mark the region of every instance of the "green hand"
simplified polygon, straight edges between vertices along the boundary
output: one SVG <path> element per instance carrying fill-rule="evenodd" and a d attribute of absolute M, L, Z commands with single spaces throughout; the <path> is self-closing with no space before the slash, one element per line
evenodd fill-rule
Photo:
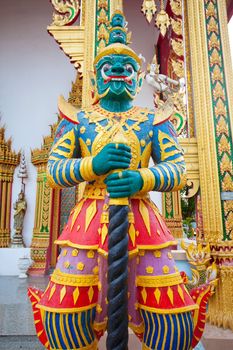
<path fill-rule="evenodd" d="M 131 154 L 130 147 L 124 144 L 116 143 L 110 143 L 103 148 L 93 159 L 93 170 L 97 175 L 101 175 L 106 174 L 113 170 L 120 169 L 125 169 L 129 168 L 131 159 Z"/>
<path fill-rule="evenodd" d="M 124 171 L 120 171 L 110 175 L 105 179 L 105 182 L 107 186 L 107 190 L 110 196 L 110 198 L 123 198 L 131 196 L 136 193 L 140 191 L 143 185 L 143 181 L 141 175 L 138 171 L 130 170 L 126 170 Z"/>

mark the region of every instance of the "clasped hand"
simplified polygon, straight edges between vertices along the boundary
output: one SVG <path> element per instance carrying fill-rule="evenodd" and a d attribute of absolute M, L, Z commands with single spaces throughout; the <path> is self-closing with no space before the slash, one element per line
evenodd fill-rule
<path fill-rule="evenodd" d="M 128 197 L 139 191 L 142 187 L 143 183 L 142 177 L 138 171 L 130 170 L 122 170 L 129 168 L 131 159 L 132 158 L 131 153 L 130 147 L 124 144 L 118 144 L 112 143 L 107 145 L 94 157 L 93 162 L 93 168 L 94 172 L 98 175 L 103 175 L 115 170 L 119 170 L 107 176 L 105 180 L 107 186 L 107 190 L 111 198 L 119 198 Z"/>

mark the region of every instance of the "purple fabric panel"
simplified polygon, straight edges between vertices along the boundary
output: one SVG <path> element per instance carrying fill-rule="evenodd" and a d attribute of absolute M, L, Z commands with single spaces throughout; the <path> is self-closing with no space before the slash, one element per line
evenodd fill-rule
<path fill-rule="evenodd" d="M 93 250 L 94 256 L 93 258 L 88 258 L 86 254 L 90 251 L 88 250 L 82 250 L 68 247 L 64 247 L 61 251 L 57 264 L 56 268 L 60 269 L 62 272 L 67 273 L 81 275 L 93 274 L 93 268 L 97 266 L 97 262 L 98 254 L 97 252 Z M 79 262 L 84 264 L 83 270 L 76 269 Z M 77 256 L 73 256 L 72 253 L 73 251 L 77 251 Z M 67 263 L 68 261 L 70 265 L 69 267 L 65 267 L 65 263 Z"/>

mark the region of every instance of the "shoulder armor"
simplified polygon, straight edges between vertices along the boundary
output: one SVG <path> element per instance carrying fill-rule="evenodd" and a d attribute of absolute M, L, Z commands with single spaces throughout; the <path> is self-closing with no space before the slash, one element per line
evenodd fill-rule
<path fill-rule="evenodd" d="M 168 98 L 166 102 L 165 102 L 161 105 L 155 110 L 155 115 L 153 125 L 157 125 L 161 124 L 170 119 L 170 118 L 174 111 L 174 105 L 172 100 Z"/>
<path fill-rule="evenodd" d="M 59 112 L 61 117 L 75 124 L 79 124 L 78 118 L 77 115 L 79 111 L 79 110 L 72 105 L 68 102 L 65 99 L 61 94 L 58 99 L 58 106 Z"/>

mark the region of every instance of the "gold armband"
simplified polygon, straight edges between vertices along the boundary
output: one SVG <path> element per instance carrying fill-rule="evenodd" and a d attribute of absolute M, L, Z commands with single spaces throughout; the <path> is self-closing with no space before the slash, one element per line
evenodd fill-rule
<path fill-rule="evenodd" d="M 81 160 L 80 169 L 80 174 L 82 178 L 86 181 L 92 181 L 96 179 L 99 176 L 95 174 L 93 170 L 93 164 L 92 166 L 93 157 L 86 157 Z"/>
<path fill-rule="evenodd" d="M 155 177 L 153 173 L 150 169 L 146 168 L 145 168 L 138 169 L 141 175 L 143 180 L 143 184 L 142 188 L 139 193 L 146 193 L 154 189 L 155 185 Z"/>

